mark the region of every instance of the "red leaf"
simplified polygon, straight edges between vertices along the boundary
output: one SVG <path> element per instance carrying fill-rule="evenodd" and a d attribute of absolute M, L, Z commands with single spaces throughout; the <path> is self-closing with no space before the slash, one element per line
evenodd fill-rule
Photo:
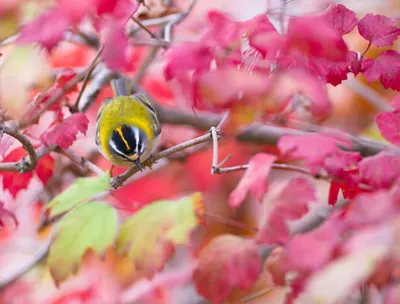
<path fill-rule="evenodd" d="M 391 46 L 400 34 L 400 28 L 393 25 L 393 19 L 382 15 L 367 14 L 365 17 L 360 20 L 358 24 L 358 28 L 360 35 L 371 43 L 379 47 L 387 46 Z"/>
<path fill-rule="evenodd" d="M 363 180 L 370 185 L 375 188 L 390 188 L 393 182 L 399 177 L 400 173 L 400 156 L 396 155 L 391 155 L 386 152 L 381 152 L 375 156 L 364 158 L 359 164 L 359 168 L 360 174 Z"/>
<path fill-rule="evenodd" d="M 335 205 L 337 201 L 339 192 L 341 189 L 341 188 L 340 184 L 334 181 L 331 181 L 329 191 L 328 200 L 328 204 L 331 205 Z"/>
<path fill-rule="evenodd" d="M 246 196 L 249 191 L 260 201 L 267 190 L 267 181 L 271 167 L 276 158 L 274 155 L 259 153 L 254 156 L 249 162 L 248 168 L 239 183 L 230 195 L 229 204 L 232 208 L 236 208 L 242 203 Z"/>
<path fill-rule="evenodd" d="M 118 1 L 119 0 L 97 0 L 97 14 L 100 15 L 110 13 L 112 13 L 114 10 Z"/>
<path fill-rule="evenodd" d="M 27 188 L 32 177 L 34 173 L 29 172 L 22 174 L 18 172 L 9 172 L 3 171 L 5 172 L 0 172 L 0 174 L 3 178 L 2 177 L 3 189 L 8 190 L 15 199 L 18 193 L 18 192 L 22 190 Z M 2 163 L 11 162 L 16 162 L 27 156 L 27 153 L 23 147 L 21 147 L 11 151 L 3 160 Z"/>
<path fill-rule="evenodd" d="M 73 69 L 67 68 L 57 75 L 57 78 L 54 87 L 56 88 L 60 88 L 60 89 L 64 88 L 67 83 L 71 80 L 76 77 L 77 74 L 76 73 Z M 78 87 L 77 84 L 72 88 L 71 87 L 70 91 L 78 91 Z"/>
<path fill-rule="evenodd" d="M 378 224 L 387 222 L 391 218 L 398 215 L 399 210 L 396 206 L 394 201 L 391 195 L 386 191 L 378 191 L 373 193 L 363 193 L 357 196 L 350 204 L 347 210 L 346 215 L 346 222 L 353 227 L 358 227 L 362 225 Z"/>
<path fill-rule="evenodd" d="M 40 160 L 35 170 L 36 173 L 40 180 L 42 181 L 43 185 L 46 185 L 51 176 L 52 176 L 54 171 L 55 163 L 54 159 L 53 159 L 49 153 L 42 158 Z"/>
<path fill-rule="evenodd" d="M 312 16 L 306 16 L 304 17 L 297 17 L 290 19 L 287 32 L 287 45 L 284 53 L 289 53 L 299 51 L 305 56 L 310 57 L 323 58 L 329 61 L 346 61 L 348 50 L 346 45 L 341 37 L 324 18 Z"/>
<path fill-rule="evenodd" d="M 56 7 L 46 12 L 27 25 L 22 29 L 21 34 L 18 41 L 22 43 L 33 43 L 37 42 L 50 51 L 63 39 L 64 33 L 68 28 L 70 26 L 70 22 L 64 13 L 57 7 Z"/>
<path fill-rule="evenodd" d="M 4 218 L 8 217 L 9 218 L 14 222 L 16 228 L 17 226 L 18 228 L 19 223 L 14 213 L 4 208 L 4 203 L 2 202 L 0 202 L 0 229 L 3 229 L 5 225 L 4 222 Z"/>
<path fill-rule="evenodd" d="M 331 4 L 328 8 L 326 12 L 327 19 L 329 23 L 335 30 L 338 34 L 342 36 L 352 31 L 356 25 L 358 21 L 355 13 L 347 8 L 343 4 L 335 5 Z"/>
<path fill-rule="evenodd" d="M 78 133 L 79 132 L 86 134 L 86 129 L 87 131 L 89 121 L 83 113 L 75 113 L 69 117 L 59 124 L 54 126 L 48 131 L 47 131 L 40 136 L 41 140 L 46 144 L 49 145 L 53 144 L 65 149 L 72 145 L 75 140 Z"/>
<path fill-rule="evenodd" d="M 261 223 L 261 226 L 257 234 L 256 239 L 257 243 L 265 244 L 276 244 L 274 243 L 282 244 L 286 243 L 290 237 L 287 225 L 287 221 L 297 219 L 304 215 L 308 210 L 308 204 L 316 199 L 313 186 L 306 179 L 296 178 L 289 181 L 279 192 L 279 193 L 271 198 L 273 205 L 271 212 L 267 216 L 265 221 Z"/>
<path fill-rule="evenodd" d="M 129 68 L 128 63 L 127 53 L 128 41 L 123 24 L 119 25 L 115 24 L 111 25 L 111 29 L 108 35 L 104 44 L 104 48 L 102 54 L 102 58 L 106 66 L 110 69 L 119 71 L 123 71 Z"/>
<path fill-rule="evenodd" d="M 351 51 L 349 53 L 349 64 L 352 72 L 355 76 L 362 72 L 364 72 L 371 67 L 374 63 L 374 59 L 361 57 L 361 55 L 355 52 Z"/>
<path fill-rule="evenodd" d="M 214 303 L 221 303 L 228 298 L 232 289 L 236 287 L 243 290 L 249 290 L 258 278 L 261 271 L 261 260 L 258 249 L 252 240 L 248 240 L 232 235 L 225 235 L 214 238 L 206 248 L 201 251 L 198 266 L 193 275 L 193 279 L 199 294 Z"/>
<path fill-rule="evenodd" d="M 400 91 L 400 53 L 392 50 L 388 50 L 381 53 L 379 57 L 375 61 L 373 65 L 364 72 L 364 74 L 368 82 L 372 82 L 379 78 L 382 84 L 386 89 L 390 88 L 397 91 Z"/>
<path fill-rule="evenodd" d="M 400 113 L 396 111 L 394 112 L 383 112 L 378 114 L 375 121 L 383 137 L 393 144 L 399 145 L 400 143 Z"/>
<path fill-rule="evenodd" d="M 337 146 L 337 139 L 319 134 L 307 134 L 298 136 L 284 135 L 279 139 L 278 146 L 279 149 L 282 154 L 291 156 L 291 157 L 305 160 L 308 168 L 313 174 L 317 173 L 322 168 L 327 157 L 334 154 L 339 150 Z"/>
<path fill-rule="evenodd" d="M 342 62 L 333 62 L 329 64 L 328 65 L 328 72 L 326 76 L 326 81 L 334 86 L 340 85 L 342 81 L 347 79 L 347 75 L 349 72 L 349 63 L 348 61 L 344 61 Z"/>
<path fill-rule="evenodd" d="M 344 226 L 341 222 L 334 218 L 329 220 L 328 220 L 321 226 L 309 233 L 296 235 L 292 240 L 290 240 L 286 246 L 286 250 L 285 255 L 288 269 L 298 271 L 314 271 L 324 266 L 332 258 L 335 248 L 340 244 L 341 238 L 341 233 L 343 230 Z"/>

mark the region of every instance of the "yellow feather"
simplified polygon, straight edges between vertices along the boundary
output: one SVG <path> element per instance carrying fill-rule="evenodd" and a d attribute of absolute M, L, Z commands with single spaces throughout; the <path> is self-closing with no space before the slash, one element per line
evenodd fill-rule
<path fill-rule="evenodd" d="M 135 98 L 126 96 L 119 96 L 114 98 L 102 108 L 101 112 L 99 115 L 97 124 L 99 125 L 98 135 L 101 147 L 106 155 L 111 159 L 115 161 L 115 158 L 110 153 L 108 145 L 109 140 L 114 130 L 115 130 L 124 124 L 138 127 L 143 130 L 151 142 L 154 137 L 153 135 L 152 128 L 154 124 L 154 118 L 151 113 L 142 102 Z"/>

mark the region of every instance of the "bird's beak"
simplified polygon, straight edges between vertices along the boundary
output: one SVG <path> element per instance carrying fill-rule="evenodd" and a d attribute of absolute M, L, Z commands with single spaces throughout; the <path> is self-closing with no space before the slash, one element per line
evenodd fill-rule
<path fill-rule="evenodd" d="M 136 153 L 127 157 L 129 158 L 129 159 L 136 164 L 136 165 L 140 171 L 143 171 L 143 169 L 140 162 L 140 158 L 138 154 Z"/>
<path fill-rule="evenodd" d="M 141 172 L 143 171 L 143 168 L 142 167 L 139 159 L 138 158 L 135 162 L 136 165 Z"/>

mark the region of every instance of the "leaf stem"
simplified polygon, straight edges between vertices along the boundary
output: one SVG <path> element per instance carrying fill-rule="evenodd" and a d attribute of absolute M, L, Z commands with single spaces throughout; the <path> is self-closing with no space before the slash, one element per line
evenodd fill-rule
<path fill-rule="evenodd" d="M 204 212 L 204 216 L 209 218 L 210 219 L 220 222 L 233 227 L 243 229 L 256 233 L 258 232 L 258 229 L 256 228 L 250 227 L 240 222 L 214 214 L 212 214 L 208 212 Z"/>

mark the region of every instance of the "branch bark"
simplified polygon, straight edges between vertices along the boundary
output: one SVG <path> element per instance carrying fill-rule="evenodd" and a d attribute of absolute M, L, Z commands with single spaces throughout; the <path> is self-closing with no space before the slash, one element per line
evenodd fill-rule
<path fill-rule="evenodd" d="M 14 171 L 22 173 L 26 172 L 31 171 L 35 168 L 38 162 L 38 157 L 36 152 L 31 142 L 26 136 L 19 132 L 11 128 L 4 125 L 0 125 L 0 135 L 1 133 L 0 139 L 4 133 L 17 139 L 28 153 L 29 160 L 25 158 L 18 162 L 14 162 L 2 163 L 0 165 L 0 171 Z"/>

